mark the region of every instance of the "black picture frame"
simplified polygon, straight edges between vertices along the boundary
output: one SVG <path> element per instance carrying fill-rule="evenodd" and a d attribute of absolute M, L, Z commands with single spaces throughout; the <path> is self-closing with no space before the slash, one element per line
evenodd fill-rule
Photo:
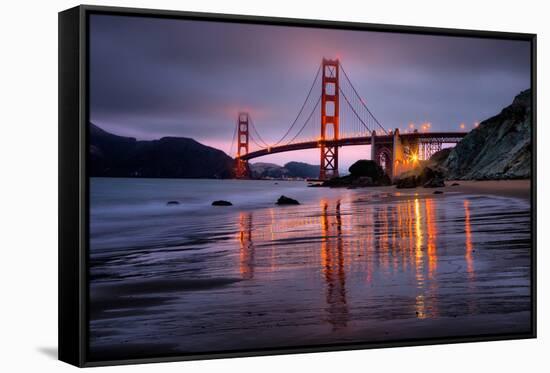
<path fill-rule="evenodd" d="M 59 305 L 59 360 L 80 367 L 238 357 L 360 349 L 519 339 L 536 338 L 536 179 L 537 86 L 536 81 L 536 34 L 389 25 L 317 20 L 202 13 L 177 11 L 112 7 L 81 5 L 59 13 L 59 99 L 59 240 L 58 255 L 59 271 L 58 275 Z M 89 205 L 87 120 L 89 116 L 88 91 L 88 18 L 92 14 L 129 15 L 133 16 L 286 26 L 292 26 L 399 33 L 518 40 L 531 42 L 532 135 L 531 229 L 532 241 L 531 270 L 531 333 L 483 335 L 473 337 L 417 339 L 378 343 L 357 343 L 290 348 L 284 347 L 279 348 L 156 357 L 139 359 L 100 361 L 89 361 L 87 352 L 88 304 L 88 233 Z"/>

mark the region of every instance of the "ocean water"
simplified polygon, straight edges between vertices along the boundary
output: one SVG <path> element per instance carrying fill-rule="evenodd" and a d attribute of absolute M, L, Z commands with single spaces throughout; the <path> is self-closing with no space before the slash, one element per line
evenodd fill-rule
<path fill-rule="evenodd" d="M 343 343 L 390 341 L 439 337 L 521 333 L 530 331 L 530 207 L 528 201 L 511 198 L 450 193 L 436 196 L 423 189 L 405 192 L 390 188 L 348 190 L 344 189 L 308 188 L 305 182 L 276 181 L 134 179 L 93 178 L 90 184 L 90 351 L 91 359 L 134 358 L 174 354 Z M 300 206 L 275 206 L 275 202 L 281 194 L 301 201 Z M 234 207 L 213 207 L 211 202 L 220 199 L 230 200 Z M 178 200 L 180 205 L 166 205 L 169 200 Z"/>

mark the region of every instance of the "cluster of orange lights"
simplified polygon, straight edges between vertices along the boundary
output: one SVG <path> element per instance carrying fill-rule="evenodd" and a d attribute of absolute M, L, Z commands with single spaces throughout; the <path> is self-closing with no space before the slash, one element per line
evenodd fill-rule
<path fill-rule="evenodd" d="M 429 132 L 431 129 L 431 123 L 429 122 L 424 122 L 418 125 L 412 122 L 410 123 L 409 123 L 407 127 L 403 129 L 404 134 L 405 133 L 411 133 L 416 131 L 425 132 Z M 460 130 L 465 130 L 468 126 L 463 122 L 462 121 L 459 125 Z M 479 126 L 479 122 L 474 122 L 472 127 L 476 128 Z"/>
<path fill-rule="evenodd" d="M 418 129 L 416 124 L 411 122 L 412 123 L 409 123 L 408 127 L 404 129 L 404 132 L 407 133 L 417 131 L 419 130 L 423 132 L 429 132 L 429 131 L 431 128 L 431 123 L 429 122 L 425 122 L 418 125 Z"/>

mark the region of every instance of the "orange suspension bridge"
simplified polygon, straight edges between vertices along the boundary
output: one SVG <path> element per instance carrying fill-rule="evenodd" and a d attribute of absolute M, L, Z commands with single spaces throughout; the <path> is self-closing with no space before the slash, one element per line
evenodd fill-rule
<path fill-rule="evenodd" d="M 239 113 L 231 146 L 237 149 L 235 172 L 236 178 L 247 178 L 249 174 L 248 161 L 258 157 L 284 152 L 315 148 L 320 149 L 320 164 L 319 179 L 324 180 L 338 176 L 338 151 L 341 146 L 371 145 L 370 159 L 383 167 L 387 174 L 392 178 L 412 168 L 417 159 L 427 159 L 433 154 L 441 149 L 443 143 L 457 143 L 465 136 L 467 132 L 420 132 L 400 133 L 399 129 L 387 131 L 373 114 L 359 94 L 339 60 L 323 59 L 305 99 L 297 115 L 281 138 L 273 144 L 269 144 L 263 140 L 249 113 L 243 112 Z"/>

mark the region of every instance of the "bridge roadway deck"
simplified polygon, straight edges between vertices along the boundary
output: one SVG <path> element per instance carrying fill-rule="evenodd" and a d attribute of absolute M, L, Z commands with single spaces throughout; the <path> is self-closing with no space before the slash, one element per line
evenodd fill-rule
<path fill-rule="evenodd" d="M 418 132 L 416 133 L 407 133 L 399 134 L 399 138 L 410 141 L 416 139 L 420 142 L 427 142 L 436 141 L 444 143 L 457 143 L 468 133 L 464 132 L 436 132 L 422 133 Z M 272 147 L 251 152 L 241 157 L 244 161 L 259 157 L 278 153 L 306 149 L 317 148 L 321 146 L 320 141 L 309 141 Z M 337 146 L 370 145 L 372 140 L 372 136 L 364 136 L 360 137 L 355 137 L 343 138 L 336 140 L 325 141 L 325 146 Z M 376 135 L 375 140 L 376 144 L 392 144 L 393 140 L 393 135 Z"/>

